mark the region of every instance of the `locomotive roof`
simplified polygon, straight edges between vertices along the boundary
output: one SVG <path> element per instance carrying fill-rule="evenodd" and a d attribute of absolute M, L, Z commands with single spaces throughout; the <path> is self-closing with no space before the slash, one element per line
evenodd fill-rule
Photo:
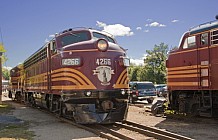
<path fill-rule="evenodd" d="M 218 28 L 218 20 L 213 21 L 209 22 L 202 24 L 201 24 L 190 29 L 190 35 L 198 33 L 205 31 L 210 30 L 214 28 Z"/>
<path fill-rule="evenodd" d="M 109 36 L 115 40 L 113 35 L 107 32 L 103 31 L 96 30 L 91 28 L 79 27 L 75 27 L 77 28 L 72 28 L 68 29 L 56 34 L 55 37 L 60 36 L 58 35 L 62 35 L 69 32 L 74 31 L 85 31 L 96 32 L 107 35 L 108 36 Z M 36 53 L 40 51 L 52 40 L 54 40 L 54 38 L 52 39 L 48 42 L 46 43 L 34 53 L 27 58 L 24 62 L 24 63 L 31 59 Z"/>
<path fill-rule="evenodd" d="M 113 38 L 115 37 L 111 34 L 105 31 L 100 31 L 95 29 L 82 27 L 77 27 L 75 28 L 71 28 L 63 31 L 58 34 L 59 35 L 61 35 L 68 32 L 75 31 L 87 31 L 94 32 L 92 31 L 97 32 L 104 34 Z"/>

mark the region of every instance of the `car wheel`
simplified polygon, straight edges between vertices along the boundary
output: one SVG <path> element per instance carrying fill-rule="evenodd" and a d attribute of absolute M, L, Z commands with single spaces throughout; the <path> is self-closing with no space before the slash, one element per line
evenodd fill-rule
<path fill-rule="evenodd" d="M 148 104 L 149 103 L 152 103 L 154 101 L 151 99 L 147 99 Z"/>

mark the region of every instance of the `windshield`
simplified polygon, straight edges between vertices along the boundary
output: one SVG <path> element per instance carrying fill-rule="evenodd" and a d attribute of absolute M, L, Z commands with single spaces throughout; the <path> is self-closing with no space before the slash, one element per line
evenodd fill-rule
<path fill-rule="evenodd" d="M 95 32 L 93 32 L 93 37 L 98 38 L 103 38 L 110 42 L 115 43 L 115 41 L 110 37 L 106 35 Z"/>
<path fill-rule="evenodd" d="M 138 84 L 138 89 L 154 89 L 155 88 L 153 84 L 148 84 L 150 83 L 146 84 Z"/>
<path fill-rule="evenodd" d="M 90 40 L 89 36 L 89 32 L 80 32 L 76 33 L 71 33 L 66 35 L 61 38 L 61 42 L 62 46 L 64 46 L 75 43 L 85 41 Z"/>

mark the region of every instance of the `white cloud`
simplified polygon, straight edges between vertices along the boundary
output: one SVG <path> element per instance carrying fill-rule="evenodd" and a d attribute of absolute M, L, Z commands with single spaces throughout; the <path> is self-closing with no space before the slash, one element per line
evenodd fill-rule
<path fill-rule="evenodd" d="M 143 66 L 144 64 L 144 60 L 142 59 L 132 59 L 131 57 L 130 62 L 130 63 L 138 66 Z"/>
<path fill-rule="evenodd" d="M 103 27 L 108 26 L 104 23 L 99 21 L 98 20 L 96 25 L 99 27 Z"/>
<path fill-rule="evenodd" d="M 166 27 L 166 25 L 156 22 L 153 22 L 148 25 L 151 27 Z"/>
<path fill-rule="evenodd" d="M 144 30 L 144 32 L 148 33 L 150 31 L 148 30 Z"/>
<path fill-rule="evenodd" d="M 98 20 L 96 25 L 99 27 L 103 28 L 103 31 L 107 31 L 106 32 L 110 33 L 115 36 L 131 36 L 135 33 L 132 32 L 130 27 L 126 27 L 126 26 L 120 24 L 108 25 L 102 22 L 99 21 Z"/>
<path fill-rule="evenodd" d="M 8 70 L 11 70 L 12 68 L 13 67 L 8 67 L 4 66 L 2 67 Z"/>
<path fill-rule="evenodd" d="M 150 22 L 154 21 L 152 19 L 147 19 L 146 21 Z"/>
<path fill-rule="evenodd" d="M 176 23 L 174 22 L 179 22 L 179 20 L 175 19 L 170 22 Z"/>
<path fill-rule="evenodd" d="M 142 30 L 142 27 L 137 27 L 136 30 Z"/>

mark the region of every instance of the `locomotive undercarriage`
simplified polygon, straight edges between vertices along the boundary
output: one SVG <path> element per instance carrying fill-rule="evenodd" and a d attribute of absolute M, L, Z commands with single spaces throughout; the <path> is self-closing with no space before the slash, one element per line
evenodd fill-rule
<path fill-rule="evenodd" d="M 84 124 L 89 123 L 113 123 L 117 121 L 125 120 L 126 118 L 127 111 L 128 105 L 127 95 L 123 95 L 119 92 L 115 91 L 111 91 L 107 92 L 103 91 L 95 91 L 88 97 L 83 93 L 85 92 L 75 92 L 78 94 L 67 93 L 63 94 L 61 98 L 62 98 L 61 109 L 61 115 L 69 117 L 74 119 L 76 121 L 75 122 Z"/>
<path fill-rule="evenodd" d="M 199 91 L 174 91 L 170 92 L 169 99 L 170 103 L 169 107 L 179 113 L 183 113 L 190 114 L 194 116 L 214 117 L 218 117 L 218 91 L 210 91 L 203 90 Z"/>
<path fill-rule="evenodd" d="M 128 103 L 128 98 L 127 94 L 123 95 L 120 91 L 107 91 L 109 92 L 101 91 L 97 91 L 93 92 L 90 96 L 85 95 L 83 91 L 76 91 L 72 92 L 64 93 L 62 95 L 50 94 L 41 93 L 33 92 L 26 92 L 18 95 L 23 95 L 18 98 L 20 99 L 21 97 L 23 101 L 33 106 L 39 106 L 47 109 L 62 116 L 73 119 L 76 123 L 86 124 L 89 123 L 113 123 L 119 121 L 125 120 L 127 115 Z"/>

